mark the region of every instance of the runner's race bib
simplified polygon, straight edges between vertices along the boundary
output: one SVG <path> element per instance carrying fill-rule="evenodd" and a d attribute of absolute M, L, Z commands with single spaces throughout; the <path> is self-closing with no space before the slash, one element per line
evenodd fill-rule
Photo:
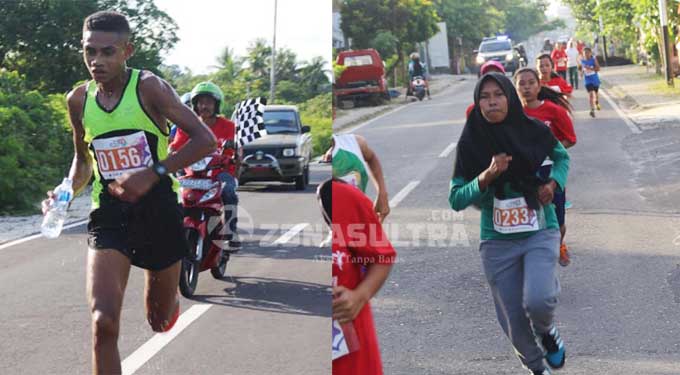
<path fill-rule="evenodd" d="M 493 217 L 494 229 L 498 232 L 504 234 L 509 234 L 535 231 L 540 230 L 536 210 L 529 208 L 524 197 L 501 200 L 494 198 Z"/>
<path fill-rule="evenodd" d="M 149 145 L 145 134 L 142 130 L 138 132 L 124 136 L 118 136 L 93 140 L 92 144 L 97 163 L 101 176 L 106 180 L 112 180 L 117 178 L 126 173 L 130 173 L 142 170 L 152 165 L 153 161 Z"/>
<path fill-rule="evenodd" d="M 596 70 L 595 72 L 594 68 L 586 67 L 584 65 L 584 75 L 589 76 L 596 74 Z"/>

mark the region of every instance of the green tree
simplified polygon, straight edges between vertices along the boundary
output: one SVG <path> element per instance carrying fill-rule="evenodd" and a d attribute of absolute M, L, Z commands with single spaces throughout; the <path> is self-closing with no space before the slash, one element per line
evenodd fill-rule
<path fill-rule="evenodd" d="M 82 59 L 81 51 L 82 25 L 85 18 L 90 14 L 102 9 L 116 9 L 127 15 L 133 29 L 133 41 L 136 46 L 136 51 L 130 62 L 130 66 L 137 66 L 157 72 L 162 60 L 160 56 L 161 52 L 169 50 L 178 41 L 175 32 L 177 26 L 169 16 L 157 8 L 152 0 L 84 0 L 74 1 L 52 0 L 32 0 L 28 1 L 0 1 L 0 12 L 3 16 L 3 20 L 0 24 L 0 65 L 10 70 L 16 70 L 25 75 L 28 87 L 51 93 L 62 93 L 71 89 L 74 83 L 89 77 Z"/>
<path fill-rule="evenodd" d="M 609 40 L 613 38 L 624 45 L 629 51 L 629 58 L 636 59 L 639 41 L 643 42 L 641 46 L 657 65 L 661 66 L 661 53 L 659 49 L 661 42 L 659 11 L 657 0 L 601 0 L 599 7 L 596 0 L 562 0 L 572 9 L 572 13 L 577 20 L 579 29 L 599 33 L 599 16 L 603 18 L 604 34 Z M 680 17 L 677 12 L 677 8 L 669 3 L 668 9 L 669 13 L 669 29 L 671 33 L 680 23 Z"/>
<path fill-rule="evenodd" d="M 5 135 L 0 139 L 0 214 L 37 211 L 35 204 L 44 195 L 46 191 L 59 183 L 68 170 L 68 165 L 73 153 L 73 149 L 66 114 L 65 101 L 63 95 L 53 95 L 45 96 L 35 90 L 30 90 L 25 83 L 25 77 L 16 72 L 0 69 L 0 132 Z"/>
<path fill-rule="evenodd" d="M 329 90 L 329 79 L 327 75 L 329 71 L 325 68 L 326 63 L 322 57 L 318 56 L 303 65 L 298 71 L 299 81 L 304 89 L 308 93 L 308 97 L 313 97 L 324 92 Z"/>
<path fill-rule="evenodd" d="M 395 66 L 402 62 L 406 53 L 414 48 L 415 44 L 427 40 L 438 32 L 437 22 L 440 20 L 433 2 L 429 0 L 345 0 L 341 7 L 342 27 L 343 34 L 352 39 L 353 48 L 373 48 L 376 36 L 382 33 L 389 32 L 397 42 L 395 46 L 397 58 Z"/>

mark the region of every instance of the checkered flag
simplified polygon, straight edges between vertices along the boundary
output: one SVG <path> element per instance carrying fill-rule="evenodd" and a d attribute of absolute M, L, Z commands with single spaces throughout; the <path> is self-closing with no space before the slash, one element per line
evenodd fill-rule
<path fill-rule="evenodd" d="M 241 147 L 257 139 L 267 135 L 267 134 L 264 124 L 263 114 L 266 103 L 266 98 L 262 97 L 257 97 L 259 98 L 250 99 L 240 102 L 235 106 L 235 111 L 232 117 L 237 126 L 238 142 L 238 146 Z"/>

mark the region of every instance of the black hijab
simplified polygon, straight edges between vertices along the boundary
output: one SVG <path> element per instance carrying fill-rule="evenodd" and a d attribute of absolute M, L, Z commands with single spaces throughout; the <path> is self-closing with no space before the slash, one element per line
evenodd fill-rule
<path fill-rule="evenodd" d="M 524 114 L 521 102 L 511 81 L 504 74 L 494 73 L 485 74 L 477 83 L 474 93 L 474 109 L 470 114 L 458 142 L 454 172 L 454 177 L 462 177 L 467 181 L 471 181 L 489 167 L 493 155 L 505 153 L 513 158 L 507 170 L 494 180 L 495 194 L 497 198 L 504 199 L 504 185 L 509 182 L 512 189 L 522 193 L 531 209 L 539 209 L 539 204 L 537 194 L 538 186 L 547 182 L 538 178 L 537 173 L 542 163 L 555 147 L 557 141 L 548 127 L 543 123 Z M 501 87 L 507 99 L 508 105 L 507 117 L 500 123 L 491 124 L 482 116 L 479 104 L 481 87 L 489 80 L 493 80 Z"/>

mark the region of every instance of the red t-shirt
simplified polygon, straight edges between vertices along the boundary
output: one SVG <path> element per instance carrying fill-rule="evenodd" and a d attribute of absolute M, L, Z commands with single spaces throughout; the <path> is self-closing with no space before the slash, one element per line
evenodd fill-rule
<path fill-rule="evenodd" d="M 583 50 L 585 47 L 585 43 L 581 42 L 577 42 L 576 48 L 577 48 L 579 54 L 581 55 L 583 54 Z"/>
<path fill-rule="evenodd" d="M 469 116 L 474 109 L 474 103 L 472 104 L 471 105 L 467 107 L 466 112 L 466 118 L 469 117 Z"/>
<path fill-rule="evenodd" d="M 540 81 L 542 85 L 550 88 L 558 92 L 569 95 L 573 92 L 573 87 L 566 82 L 561 76 L 557 76 L 552 78 L 547 82 Z"/>
<path fill-rule="evenodd" d="M 552 51 L 551 56 L 556 71 L 566 71 L 567 69 L 567 55 L 565 51 L 561 49 L 556 49 Z"/>
<path fill-rule="evenodd" d="M 209 127 L 217 139 L 219 145 L 226 140 L 235 140 L 236 128 L 233 122 L 221 116 L 217 116 L 215 123 Z M 171 149 L 177 151 L 188 142 L 190 138 L 186 132 L 179 128 L 177 128 L 176 134 L 170 146 Z M 225 151 L 225 155 L 232 158 L 234 154 L 234 149 L 229 149 Z M 235 165 L 230 164 L 228 171 L 231 175 L 235 175 Z"/>
<path fill-rule="evenodd" d="M 385 235 L 372 203 L 360 190 L 350 185 L 333 181 L 332 186 L 332 219 L 333 229 L 332 252 L 332 274 L 335 284 L 354 290 L 363 279 L 362 269 L 364 265 L 377 264 L 394 264 L 396 252 Z M 378 343 L 370 306 L 367 302 L 353 322 L 359 342 L 359 349 L 332 361 L 332 375 L 379 375 L 383 374 Z"/>
<path fill-rule="evenodd" d="M 568 141 L 575 144 L 576 142 L 576 137 L 572 121 L 567 111 L 562 107 L 548 100 L 544 100 L 542 104 L 538 107 L 533 109 L 524 106 L 524 111 L 526 115 L 533 117 L 545 123 L 549 127 L 556 138 L 560 141 Z"/>

